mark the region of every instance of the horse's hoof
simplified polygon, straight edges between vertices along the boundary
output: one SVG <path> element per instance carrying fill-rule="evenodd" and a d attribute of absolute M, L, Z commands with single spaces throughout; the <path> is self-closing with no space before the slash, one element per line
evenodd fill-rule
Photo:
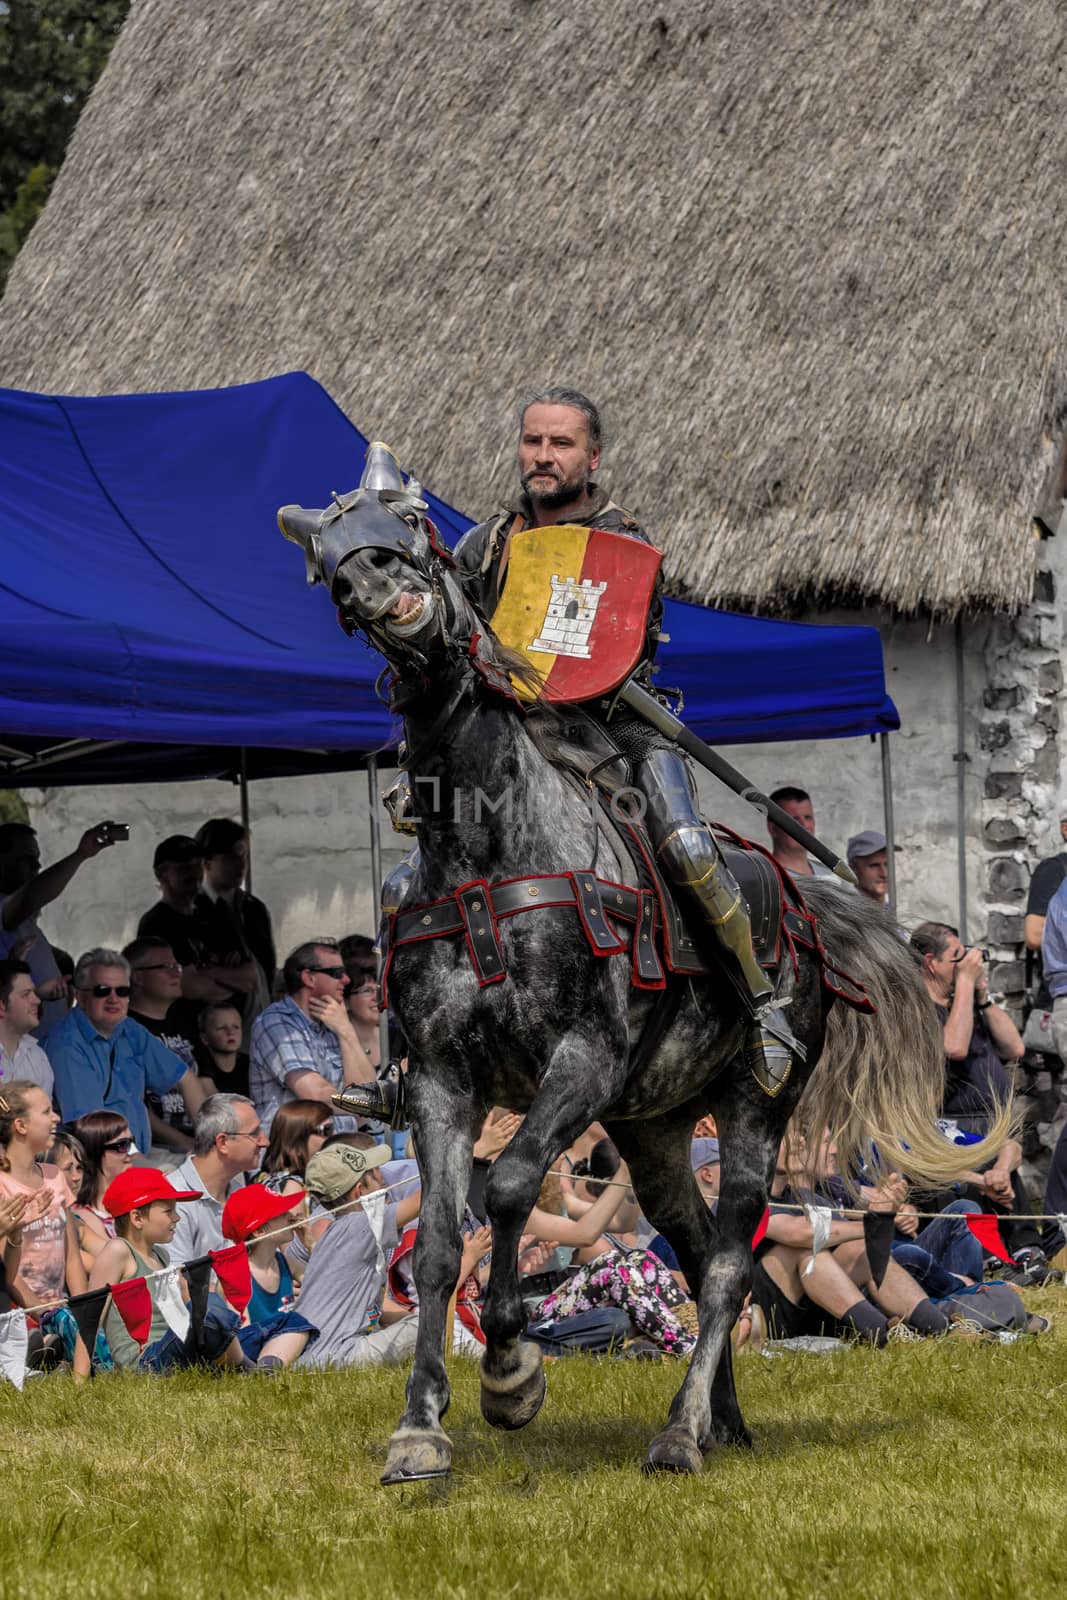
<path fill-rule="evenodd" d="M 755 1448 L 753 1437 L 743 1423 L 733 1424 L 712 1422 L 710 1436 L 704 1448 L 710 1449 L 716 1446 L 750 1450 Z"/>
<path fill-rule="evenodd" d="M 653 1440 L 644 1464 L 645 1472 L 700 1473 L 703 1467 L 703 1455 L 691 1433 L 686 1429 L 673 1425 L 665 1429 Z"/>
<path fill-rule="evenodd" d="M 396 1430 L 391 1437 L 385 1468 L 379 1481 L 384 1485 L 394 1485 L 448 1476 L 451 1469 L 452 1443 L 442 1430 L 408 1428 Z"/>
<path fill-rule="evenodd" d="M 517 1362 L 512 1370 L 499 1374 L 486 1372 L 486 1355 L 481 1360 L 481 1408 L 484 1419 L 492 1426 L 508 1430 L 520 1429 L 532 1421 L 542 1407 L 546 1394 L 546 1383 L 540 1350 L 529 1342 L 519 1342 Z"/>

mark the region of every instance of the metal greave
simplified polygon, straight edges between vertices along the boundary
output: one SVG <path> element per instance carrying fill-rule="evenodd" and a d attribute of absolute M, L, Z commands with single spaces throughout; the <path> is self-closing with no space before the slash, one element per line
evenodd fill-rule
<path fill-rule="evenodd" d="M 635 778 L 647 802 L 645 821 L 658 859 L 669 881 L 694 901 L 724 960 L 728 975 L 750 1015 L 757 1016 L 773 996 L 773 988 L 755 957 L 748 908 L 710 830 L 698 813 L 686 763 L 673 749 L 654 750 L 637 767 Z"/>

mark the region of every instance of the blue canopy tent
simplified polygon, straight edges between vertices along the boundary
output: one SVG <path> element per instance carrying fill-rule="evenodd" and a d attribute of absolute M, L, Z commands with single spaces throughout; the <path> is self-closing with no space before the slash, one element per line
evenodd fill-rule
<path fill-rule="evenodd" d="M 223 390 L 84 398 L 0 391 L 0 538 L 3 542 L 0 785 L 123 782 L 236 774 L 243 751 L 250 776 L 352 768 L 395 744 L 396 726 L 374 692 L 382 660 L 336 628 L 325 595 L 304 587 L 301 556 L 276 530 L 275 509 L 284 501 L 316 506 L 359 481 L 366 441 L 314 379 L 296 373 Z M 659 681 L 683 691 L 688 724 L 711 742 L 734 743 L 876 734 L 900 725 L 885 688 L 880 637 L 875 630 L 775 622 L 668 601 Z M 429 494 L 434 518 L 451 542 L 471 523 Z"/>

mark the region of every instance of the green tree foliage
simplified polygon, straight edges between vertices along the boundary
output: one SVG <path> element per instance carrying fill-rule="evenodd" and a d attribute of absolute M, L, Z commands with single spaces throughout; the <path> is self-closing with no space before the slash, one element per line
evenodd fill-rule
<path fill-rule="evenodd" d="M 77 120 L 127 14 L 131 0 L 0 0 L 0 289 L 16 254 L 44 205 Z"/>

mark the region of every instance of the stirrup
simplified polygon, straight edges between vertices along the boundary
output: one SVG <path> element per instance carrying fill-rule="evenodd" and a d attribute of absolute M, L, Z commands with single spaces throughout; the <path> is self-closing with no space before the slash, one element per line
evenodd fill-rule
<path fill-rule="evenodd" d="M 782 1003 L 772 1003 L 762 1007 L 748 1030 L 743 1049 L 745 1061 L 760 1088 L 771 1098 L 777 1097 L 788 1081 L 795 1058 L 803 1063 L 808 1055 L 806 1049 L 791 1031 L 782 1012 Z"/>
<path fill-rule="evenodd" d="M 349 1085 L 331 1095 L 332 1102 L 341 1111 L 359 1117 L 386 1122 L 395 1130 L 403 1127 L 404 1098 L 401 1078 L 394 1082 L 376 1080 L 372 1082 Z"/>

